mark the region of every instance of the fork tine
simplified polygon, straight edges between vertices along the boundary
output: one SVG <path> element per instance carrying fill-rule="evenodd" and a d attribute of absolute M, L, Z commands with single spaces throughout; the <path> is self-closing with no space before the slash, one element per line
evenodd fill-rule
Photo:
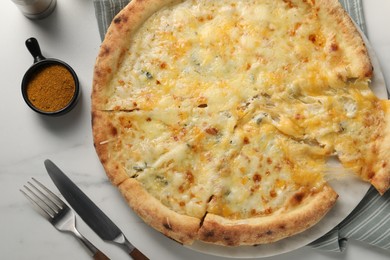
<path fill-rule="evenodd" d="M 45 217 L 49 219 L 54 217 L 53 213 L 44 208 L 41 204 L 37 202 L 37 200 L 33 198 L 24 191 L 21 189 L 20 188 L 21 193 L 39 210 Z M 24 188 L 30 192 L 30 193 L 35 195 L 34 197 L 36 197 L 36 194 L 34 194 L 31 190 L 30 188 L 25 185 L 24 184 Z"/>
<path fill-rule="evenodd" d="M 54 215 L 59 213 L 58 212 L 63 208 L 61 208 L 55 203 L 44 193 L 35 186 L 35 185 L 28 181 L 27 183 L 38 193 L 36 193 L 30 190 L 37 199 L 53 212 L 54 212 Z"/>
<path fill-rule="evenodd" d="M 41 195 L 42 194 L 49 199 L 54 204 L 61 209 L 62 209 L 67 206 L 66 205 L 61 199 L 45 186 L 40 182 L 34 178 L 32 178 L 33 181 L 47 193 L 48 194 L 44 194 L 40 191 Z M 50 198 L 46 195 L 50 195 L 52 197 Z"/>

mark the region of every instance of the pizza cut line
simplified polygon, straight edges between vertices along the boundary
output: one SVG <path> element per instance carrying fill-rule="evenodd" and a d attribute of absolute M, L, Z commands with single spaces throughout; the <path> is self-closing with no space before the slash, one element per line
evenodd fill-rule
<path fill-rule="evenodd" d="M 271 243 L 306 230 L 320 221 L 336 202 L 338 195 L 327 182 L 329 178 L 327 160 L 336 156 L 345 168 L 376 187 L 382 195 L 390 186 L 389 146 L 390 142 L 389 101 L 378 99 L 370 89 L 370 81 L 373 71 L 364 43 L 350 19 L 337 0 L 253 0 L 245 1 L 221 0 L 217 1 L 195 0 L 174 1 L 164 0 L 134 0 L 113 19 L 96 61 L 92 94 L 92 123 L 95 148 L 110 180 L 119 189 L 131 208 L 148 224 L 169 237 L 183 244 L 190 244 L 197 240 L 220 245 L 233 246 Z"/>

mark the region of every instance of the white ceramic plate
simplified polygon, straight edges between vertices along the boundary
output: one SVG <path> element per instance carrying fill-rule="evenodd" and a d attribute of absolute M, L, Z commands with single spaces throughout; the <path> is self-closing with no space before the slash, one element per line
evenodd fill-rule
<path fill-rule="evenodd" d="M 339 195 L 337 203 L 327 215 L 317 224 L 311 228 L 301 233 L 274 243 L 270 244 L 254 246 L 224 247 L 200 242 L 196 242 L 188 248 L 208 254 L 234 258 L 258 258 L 276 255 L 284 253 L 303 247 L 321 237 L 332 229 L 348 216 L 364 197 L 370 185 L 361 181 L 361 180 L 346 171 L 337 160 L 332 159 L 328 162 L 335 170 L 335 174 L 340 177 L 329 182 Z M 364 34 L 360 32 L 366 44 L 374 69 L 374 73 L 371 85 L 374 92 L 380 99 L 387 99 L 387 91 L 383 75 L 376 55 Z"/>

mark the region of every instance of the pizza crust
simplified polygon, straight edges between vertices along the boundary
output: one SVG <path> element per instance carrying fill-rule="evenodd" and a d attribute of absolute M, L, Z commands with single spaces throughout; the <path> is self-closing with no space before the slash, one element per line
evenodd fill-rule
<path fill-rule="evenodd" d="M 107 175 L 112 183 L 116 186 L 121 183 L 129 177 L 124 168 L 122 167 L 118 158 L 112 158 L 113 154 L 112 148 L 111 144 L 117 140 L 118 136 L 118 132 L 116 127 L 111 123 L 112 114 L 111 112 L 101 111 L 96 110 L 92 114 L 92 125 L 94 144 L 97 154 L 104 168 Z"/>
<path fill-rule="evenodd" d="M 122 182 L 118 187 L 124 197 L 130 206 L 146 223 L 167 236 L 183 244 L 192 244 L 195 240 L 227 246 L 250 245 L 271 243 L 284 238 L 301 232 L 316 224 L 333 206 L 337 199 L 338 195 L 330 186 L 324 186 L 319 192 L 315 192 L 306 196 L 301 200 L 302 193 L 293 197 L 288 203 L 283 211 L 267 216 L 236 220 L 232 219 L 228 219 L 214 214 L 207 213 L 204 220 L 179 214 L 167 208 L 158 200 L 149 194 L 136 179 L 129 178 Z M 299 197 L 298 202 L 296 197 Z"/>
<path fill-rule="evenodd" d="M 338 196 L 336 192 L 329 186 L 324 186 L 321 191 L 307 196 L 295 207 L 290 207 L 295 203 L 290 200 L 286 206 L 287 210 L 267 216 L 239 220 L 229 219 L 212 214 L 207 214 L 199 231 L 199 238 L 203 241 L 228 246 L 247 245 L 264 244 L 271 243 L 284 238 L 301 232 L 316 224 L 332 207 L 336 201 Z"/>
<path fill-rule="evenodd" d="M 376 188 L 382 196 L 390 187 L 390 164 L 388 163 L 390 156 L 390 101 L 385 100 L 381 103 L 384 108 L 385 113 L 385 117 L 383 125 L 384 125 L 382 132 L 382 137 L 377 139 L 374 144 L 374 147 L 377 147 L 378 155 L 377 159 L 373 167 L 374 176 L 370 180 L 371 184 Z"/>
<path fill-rule="evenodd" d="M 150 195 L 137 180 L 130 178 L 122 182 L 118 187 L 124 197 L 130 206 L 146 223 L 167 236 L 183 244 L 192 244 L 193 241 L 198 238 L 198 231 L 201 220 L 197 218 L 179 214 L 167 208 L 158 200 Z"/>
<path fill-rule="evenodd" d="M 352 59 L 347 68 L 347 77 L 345 80 L 358 78 L 361 79 L 367 79 L 372 77 L 373 69 L 365 44 L 358 30 L 347 13 L 338 0 L 316 0 L 315 5 L 319 8 L 324 10 L 322 19 L 326 20 L 330 19 L 336 21 L 336 23 L 330 22 L 327 24 L 334 24 L 338 27 L 331 28 L 336 31 L 341 30 L 343 38 L 341 42 L 345 46 L 344 50 L 347 52 L 344 56 Z"/>

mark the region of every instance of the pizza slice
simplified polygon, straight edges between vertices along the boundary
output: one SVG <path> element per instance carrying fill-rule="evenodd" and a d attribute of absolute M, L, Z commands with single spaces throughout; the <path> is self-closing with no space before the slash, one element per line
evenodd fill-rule
<path fill-rule="evenodd" d="M 349 169 L 356 174 L 363 180 L 372 183 L 382 195 L 389 188 L 390 182 L 387 154 L 388 147 L 389 101 L 378 99 L 369 88 L 369 82 L 355 80 L 345 83 L 345 88 L 335 88 L 331 86 L 324 87 L 324 92 L 309 96 L 305 91 L 295 89 L 293 94 L 287 93 L 282 98 L 287 99 L 293 97 L 294 102 L 282 114 L 274 124 L 279 131 L 293 138 L 311 143 L 315 143 L 327 149 L 329 155 L 336 155 L 345 168 Z M 276 101 L 276 106 L 281 106 Z"/>
<path fill-rule="evenodd" d="M 334 140 L 335 150 L 340 160 L 345 167 L 352 170 L 363 180 L 371 183 L 378 191 L 382 195 L 390 188 L 390 169 L 388 164 L 389 152 L 389 122 L 389 111 L 390 101 L 377 100 L 376 97 L 374 102 L 365 105 L 363 109 L 358 109 L 357 119 L 353 120 L 343 120 L 340 125 L 341 129 L 341 133 L 334 136 Z"/>
<path fill-rule="evenodd" d="M 228 149 L 221 161 L 213 195 L 207 206 L 207 212 L 199 232 L 200 240 L 217 244 L 232 246 L 270 243 L 303 231 L 317 223 L 333 206 L 338 196 L 326 183 L 325 176 L 326 169 L 325 160 L 326 149 L 315 144 L 309 144 L 291 139 L 279 131 L 270 123 L 265 120 L 259 121 L 255 115 L 252 120 L 235 132 L 233 142 L 229 145 L 235 148 Z"/>

